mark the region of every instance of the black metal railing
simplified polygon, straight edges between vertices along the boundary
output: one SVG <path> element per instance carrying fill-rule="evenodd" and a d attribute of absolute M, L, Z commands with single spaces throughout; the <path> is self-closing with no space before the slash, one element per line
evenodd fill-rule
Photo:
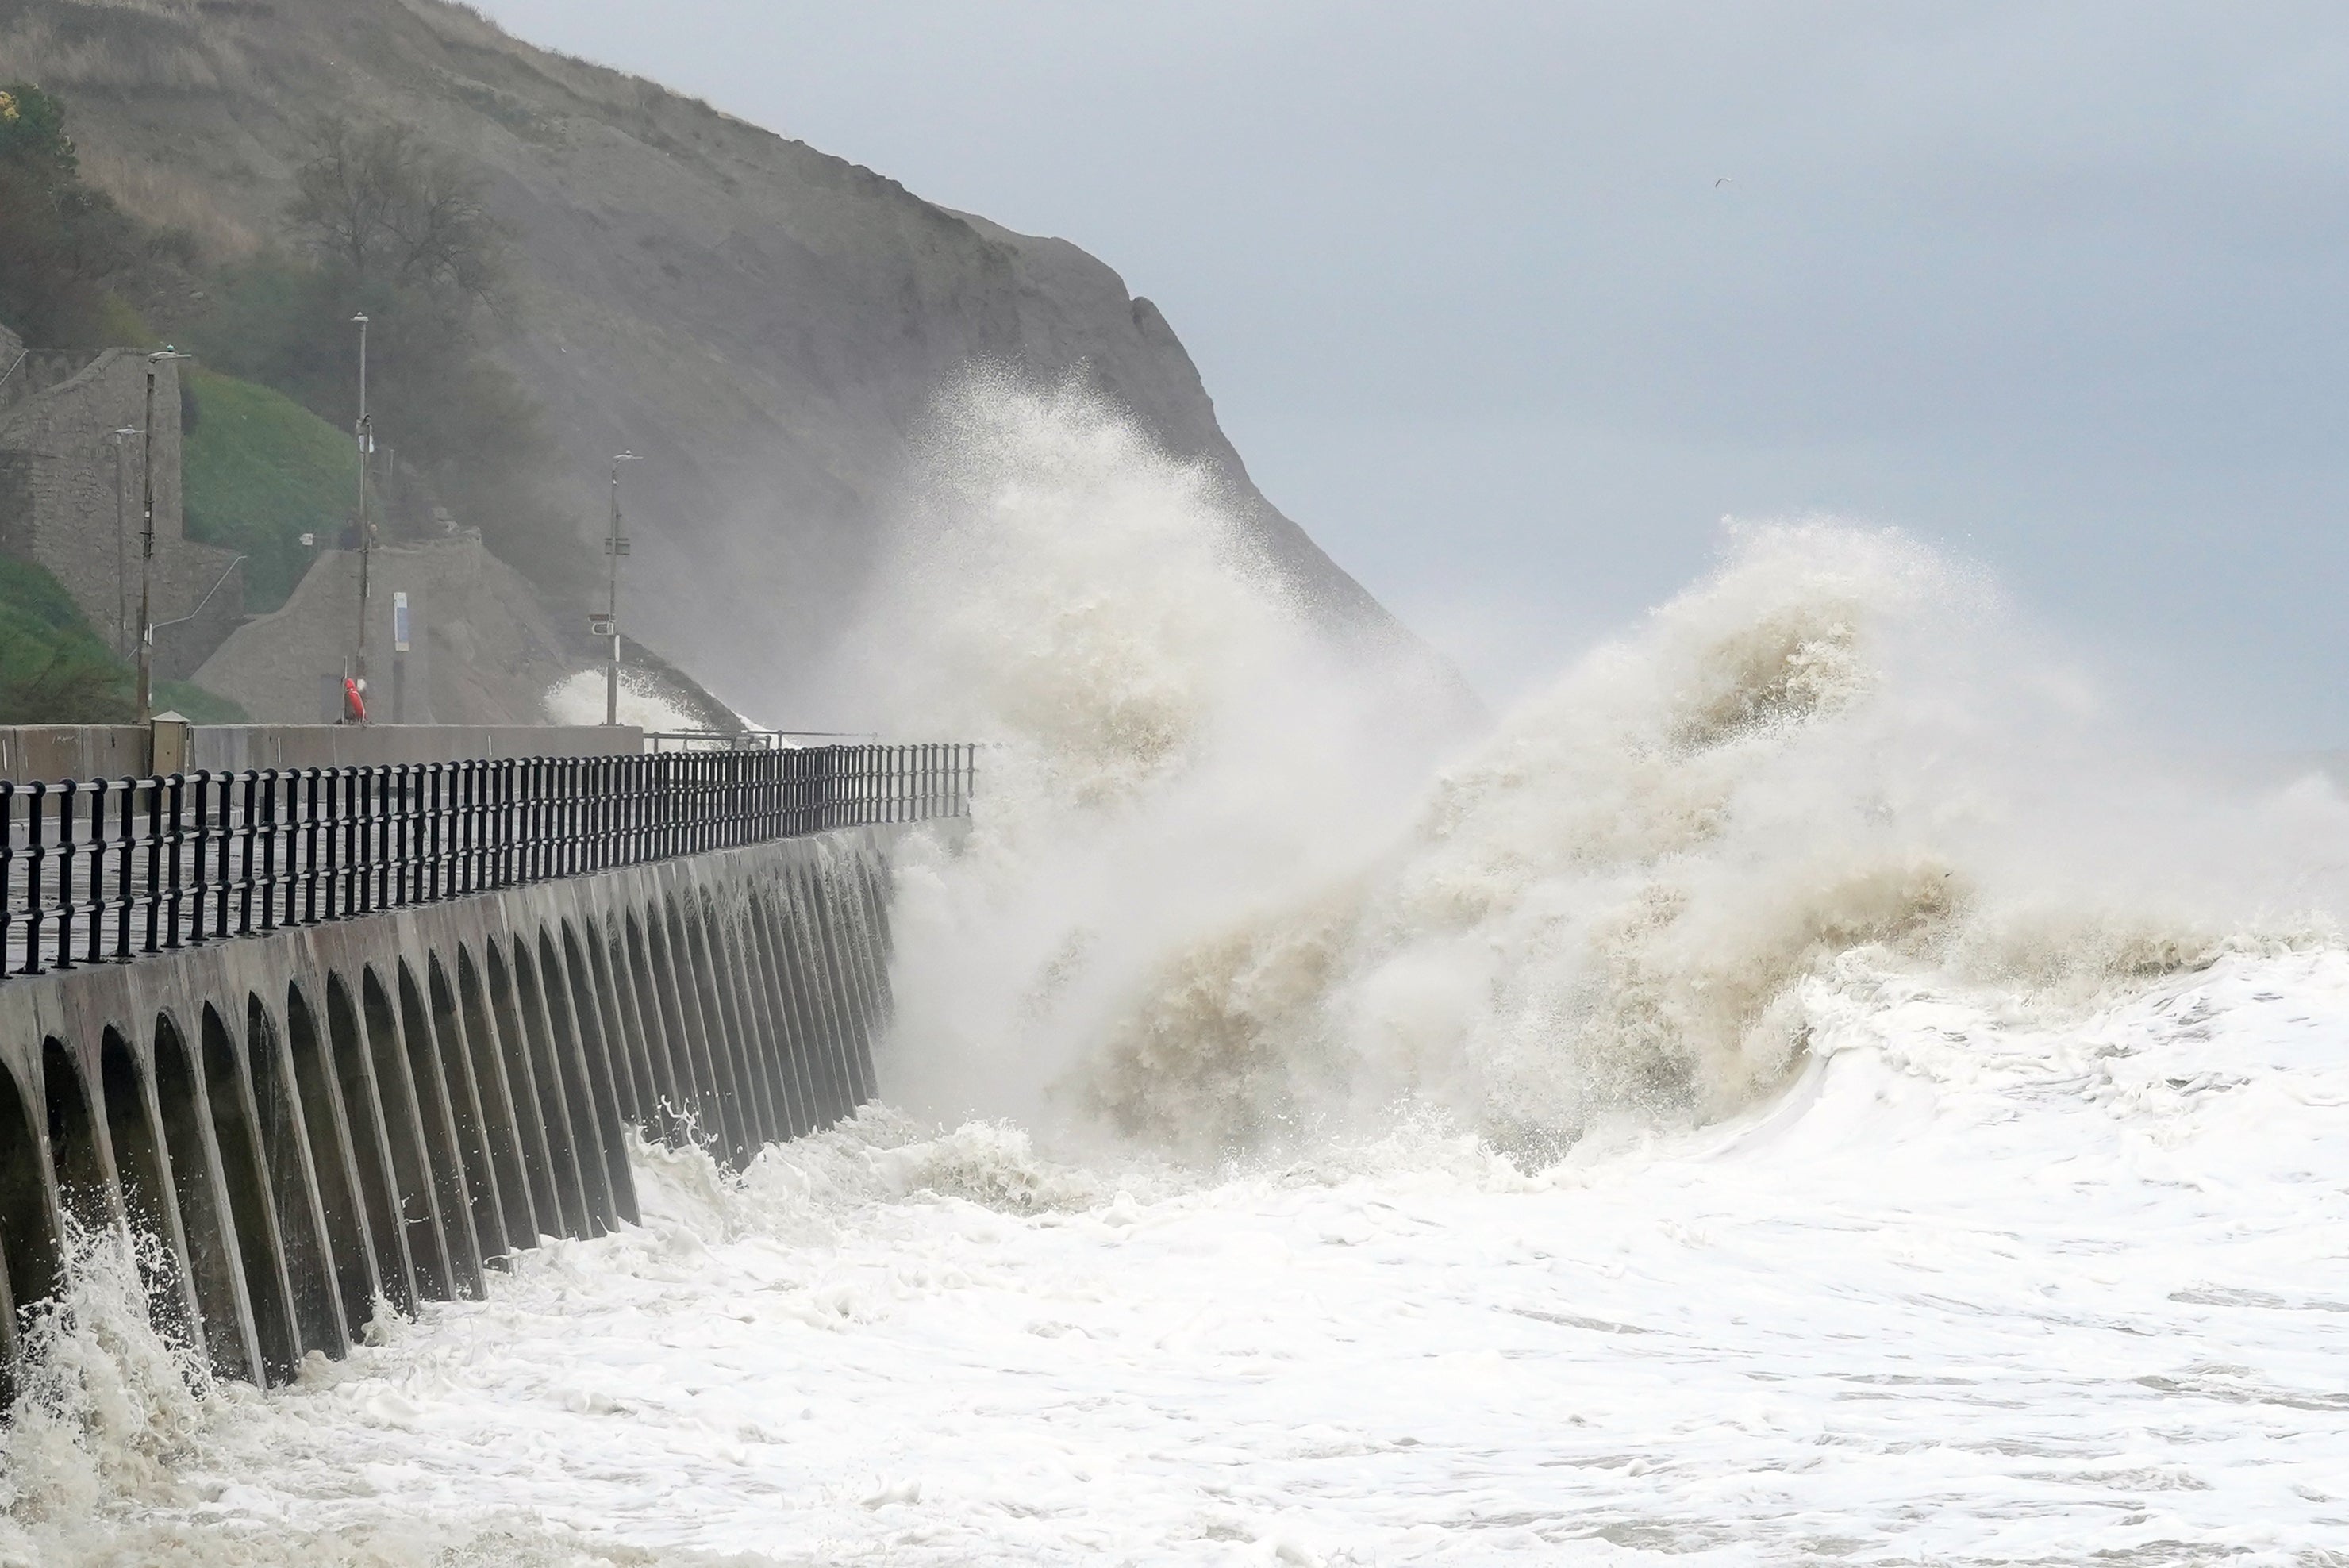
<path fill-rule="evenodd" d="M 941 744 L 499 759 L 367 767 L 203 772 L 145 779 L 0 785 L 0 978 L 125 960 L 194 944 L 347 918 L 561 877 L 852 826 L 964 816 L 976 778 L 976 747 Z"/>

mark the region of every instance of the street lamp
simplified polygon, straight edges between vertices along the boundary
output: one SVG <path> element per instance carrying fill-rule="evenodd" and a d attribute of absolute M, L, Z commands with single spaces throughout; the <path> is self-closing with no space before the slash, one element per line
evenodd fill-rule
<path fill-rule="evenodd" d="M 629 553 L 629 541 L 621 533 L 622 519 L 619 477 L 621 463 L 641 459 L 636 455 L 626 450 L 612 459 L 610 485 L 610 531 L 605 546 L 610 562 L 607 609 L 600 623 L 591 615 L 591 633 L 609 637 L 607 666 L 605 727 L 616 727 L 620 655 L 620 638 L 616 622 L 617 589 L 620 558 Z"/>
<path fill-rule="evenodd" d="M 116 628 L 116 645 L 119 656 L 129 656 L 129 618 L 127 584 L 127 483 L 125 474 L 127 457 L 124 439 L 142 433 L 135 427 L 124 427 L 110 433 L 116 452 L 117 556 L 118 612 Z"/>
<path fill-rule="evenodd" d="M 168 346 L 149 356 L 145 387 L 145 415 L 142 449 L 143 501 L 140 630 L 137 671 L 137 701 L 140 724 L 151 719 L 152 659 L 154 634 L 151 599 L 151 563 L 154 552 L 154 471 L 152 450 L 158 366 L 163 363 L 183 361 L 193 357 Z"/>
<path fill-rule="evenodd" d="M 367 354 L 369 317 L 362 311 L 350 319 L 359 327 L 358 387 L 358 412 L 355 426 L 355 443 L 357 454 L 357 527 L 360 555 L 359 594 L 353 663 L 356 679 L 363 689 L 367 671 L 365 638 L 370 592 L 373 528 L 368 517 L 368 459 L 372 449 L 371 420 L 367 408 Z"/>

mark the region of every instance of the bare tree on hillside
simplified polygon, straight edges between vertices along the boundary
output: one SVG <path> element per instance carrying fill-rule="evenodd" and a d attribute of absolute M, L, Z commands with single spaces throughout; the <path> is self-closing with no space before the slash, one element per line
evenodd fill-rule
<path fill-rule="evenodd" d="M 286 211 L 295 236 L 323 258 L 347 267 L 358 279 L 408 286 L 450 287 L 475 298 L 487 297 L 496 286 L 502 269 L 505 232 L 488 208 L 485 181 L 452 155 L 427 147 L 402 126 L 360 129 L 338 116 L 317 122 L 307 139 L 308 156 L 296 171 L 296 193 Z"/>

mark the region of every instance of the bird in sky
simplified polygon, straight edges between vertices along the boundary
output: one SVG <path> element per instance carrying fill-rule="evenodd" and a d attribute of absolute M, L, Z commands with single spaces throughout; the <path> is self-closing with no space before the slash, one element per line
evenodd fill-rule
<path fill-rule="evenodd" d="M 1714 182 L 1714 188 L 1717 189 L 1733 181 L 1734 177 L 1720 177 Z"/>

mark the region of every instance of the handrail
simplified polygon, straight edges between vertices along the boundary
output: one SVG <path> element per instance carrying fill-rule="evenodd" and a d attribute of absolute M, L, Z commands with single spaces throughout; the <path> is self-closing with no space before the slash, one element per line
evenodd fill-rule
<path fill-rule="evenodd" d="M 843 740 L 876 744 L 881 740 L 878 732 L 806 731 L 748 728 L 740 729 L 644 730 L 641 738 L 647 751 L 674 750 L 713 749 L 775 749 L 803 739 Z"/>
<path fill-rule="evenodd" d="M 978 748 L 967 743 L 713 751 L 189 773 L 162 777 L 0 785 L 0 979 L 121 961 L 190 945 L 459 898 L 523 884 L 843 828 L 967 816 L 976 783 Z"/>
<path fill-rule="evenodd" d="M 150 629 L 159 631 L 167 627 L 187 623 L 197 618 L 210 600 L 238 565 L 249 558 L 246 554 L 239 553 L 227 563 L 220 576 L 189 614 L 174 619 L 153 623 Z"/>

